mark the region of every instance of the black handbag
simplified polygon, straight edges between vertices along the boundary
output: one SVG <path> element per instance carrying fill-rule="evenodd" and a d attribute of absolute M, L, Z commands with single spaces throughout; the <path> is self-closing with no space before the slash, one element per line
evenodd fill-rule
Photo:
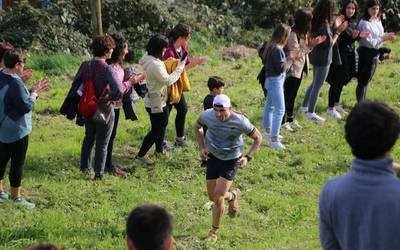
<path fill-rule="evenodd" d="M 92 117 L 92 119 L 95 123 L 104 125 L 108 124 L 109 120 L 110 120 L 111 114 L 113 108 L 111 102 L 107 101 L 107 102 L 99 102 L 95 112 Z"/>

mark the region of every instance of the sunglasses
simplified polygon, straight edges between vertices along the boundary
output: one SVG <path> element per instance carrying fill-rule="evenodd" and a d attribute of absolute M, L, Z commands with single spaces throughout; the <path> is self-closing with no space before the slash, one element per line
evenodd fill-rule
<path fill-rule="evenodd" d="M 19 63 L 23 63 L 26 64 L 26 58 L 22 58 L 24 59 L 20 59 L 19 62 Z"/>

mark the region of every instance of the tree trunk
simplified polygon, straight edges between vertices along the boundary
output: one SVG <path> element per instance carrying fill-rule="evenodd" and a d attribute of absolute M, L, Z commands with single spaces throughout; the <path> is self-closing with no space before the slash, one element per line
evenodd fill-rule
<path fill-rule="evenodd" d="M 101 0 L 90 0 L 91 18 L 92 29 L 93 31 L 94 36 L 103 34 L 102 24 L 101 5 Z"/>

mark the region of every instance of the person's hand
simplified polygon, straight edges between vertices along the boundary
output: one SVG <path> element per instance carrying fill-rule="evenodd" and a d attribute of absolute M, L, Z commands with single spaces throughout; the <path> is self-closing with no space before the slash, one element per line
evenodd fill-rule
<path fill-rule="evenodd" d="M 399 172 L 400 170 L 400 164 L 397 163 L 393 161 L 392 168 L 393 171 L 396 176 Z"/>
<path fill-rule="evenodd" d="M 205 148 L 201 148 L 203 149 L 200 149 L 200 155 L 201 159 L 205 161 L 208 160 L 208 152 Z"/>
<path fill-rule="evenodd" d="M 356 29 L 355 28 L 352 32 L 352 38 L 355 39 L 360 35 L 360 31 Z"/>
<path fill-rule="evenodd" d="M 129 80 L 131 84 L 132 85 L 136 84 L 144 80 L 145 80 L 145 75 L 143 74 L 136 74 L 138 75 L 133 75 Z"/>
<path fill-rule="evenodd" d="M 323 35 L 319 35 L 321 36 L 318 36 L 309 40 L 309 47 L 315 47 L 315 46 L 320 44 L 324 42 L 327 38 L 327 36 Z"/>
<path fill-rule="evenodd" d="M 346 21 L 342 22 L 338 27 L 337 26 L 336 33 L 342 33 L 348 26 L 348 21 Z"/>
<path fill-rule="evenodd" d="M 359 37 L 365 39 L 363 38 L 367 38 L 369 36 L 370 32 L 367 30 L 363 30 L 365 31 L 361 31 L 359 34 Z"/>
<path fill-rule="evenodd" d="M 31 69 L 26 69 L 28 70 L 24 70 L 20 75 L 20 77 L 21 77 L 23 81 L 25 81 L 31 78 L 33 73 L 33 70 Z"/>
<path fill-rule="evenodd" d="M 192 59 L 192 61 L 195 60 L 195 64 L 200 65 L 201 65 L 207 62 L 208 58 L 204 56 L 199 56 L 201 57 L 196 57 Z"/>
<path fill-rule="evenodd" d="M 335 30 L 336 28 L 337 30 L 339 26 L 340 27 L 345 21 L 345 16 L 343 15 L 338 16 L 335 20 L 334 25 Z"/>
<path fill-rule="evenodd" d="M 300 53 L 300 48 L 295 48 L 291 50 L 288 52 L 288 59 L 291 60 L 289 59 L 294 59 L 298 57 Z"/>
<path fill-rule="evenodd" d="M 49 80 L 46 78 L 42 78 L 44 79 L 37 80 L 33 86 L 32 87 L 32 93 L 36 93 L 38 95 L 46 91 L 48 91 L 47 90 L 49 86 Z"/>
<path fill-rule="evenodd" d="M 243 168 L 247 165 L 248 161 L 246 157 L 241 157 L 238 161 L 240 169 L 241 168 Z"/>
<path fill-rule="evenodd" d="M 396 37 L 395 33 L 393 32 L 389 33 L 385 33 L 383 36 L 383 40 L 385 41 L 390 40 L 394 40 Z"/>

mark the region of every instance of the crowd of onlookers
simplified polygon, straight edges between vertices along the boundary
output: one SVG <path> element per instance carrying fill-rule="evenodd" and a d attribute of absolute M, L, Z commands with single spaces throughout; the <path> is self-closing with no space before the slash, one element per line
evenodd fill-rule
<path fill-rule="evenodd" d="M 258 77 L 265 95 L 262 135 L 247 117 L 233 109 L 230 98 L 223 94 L 226 81 L 215 75 L 208 79 L 209 94 L 203 100 L 204 111 L 200 114 L 195 126 L 195 132 L 202 164 L 206 166 L 207 193 L 212 204 L 212 225 L 206 240 L 215 241 L 224 213 L 225 201 L 228 201 L 228 215 L 234 217 L 239 214 L 240 190 L 231 187 L 238 168 L 247 166 L 265 138 L 271 149 L 285 149 L 280 132 L 281 127 L 290 132 L 303 128 L 294 117 L 295 100 L 302 80 L 312 64 L 313 75 L 311 84 L 307 89 L 300 110 L 311 121 L 321 124 L 326 120 L 315 112 L 322 85 L 326 81 L 330 84 L 328 103 L 326 114 L 338 120 L 346 117 L 345 136 L 354 156 L 350 171 L 343 176 L 334 178 L 326 183 L 320 194 L 320 238 L 323 249 L 400 249 L 400 241 L 396 235 L 400 228 L 396 218 L 400 216 L 400 181 L 396 176 L 399 166 L 392 161 L 390 153 L 400 134 L 400 120 L 398 114 L 386 104 L 367 100 L 367 91 L 379 62 L 387 58 L 391 50 L 383 46 L 384 41 L 395 39 L 395 33 L 385 33 L 380 19 L 381 3 L 377 0 L 367 0 L 361 20 L 356 0 L 344 0 L 339 15 L 334 16 L 335 0 L 319 0 L 313 10 L 300 9 L 295 13 L 293 27 L 279 23 L 275 28 L 270 39 L 259 47 L 259 54 L 264 65 Z M 128 42 L 119 34 L 96 36 L 91 43 L 93 59 L 83 62 L 77 72 L 60 110 L 68 119 L 76 119 L 77 124 L 84 126 L 85 132 L 81 147 L 80 170 L 95 180 L 102 180 L 107 173 L 123 176 L 129 175 L 129 169 L 116 165 L 113 159 L 113 148 L 122 109 L 126 119 L 137 120 L 133 104 L 143 97 L 151 125 L 134 159 L 139 163 L 149 165 L 156 164 L 147 152 L 155 145 L 155 154 L 162 155 L 176 147 L 187 147 L 185 126 L 188 107 L 184 94 L 192 88 L 186 71 L 196 66 L 206 63 L 206 57 L 193 57 L 189 56 L 190 26 L 180 23 L 165 36 L 158 33 L 149 39 L 145 53 L 139 62 L 143 72 L 136 68 L 124 66 L 125 57 L 128 52 Z M 21 183 L 25 159 L 32 127 L 32 111 L 40 95 L 48 89 L 49 81 L 45 78 L 35 81 L 29 92 L 24 81 L 32 77 L 32 70 L 25 70 L 26 56 L 21 49 L 15 48 L 10 43 L 0 43 L 0 202 L 11 200 L 17 205 L 32 209 L 36 205 L 21 196 Z M 134 209 L 128 217 L 126 232 L 128 249 L 173 249 L 172 218 L 166 210 L 155 205 L 144 205 Z M 358 103 L 348 113 L 340 103 L 342 88 L 357 77 L 356 98 Z M 170 113 L 175 107 L 176 111 L 175 125 L 176 135 L 174 144 L 164 140 Z M 3 183 L 6 167 L 10 160 L 10 194 L 6 193 Z M 249 136 L 254 141 L 245 155 L 242 134 Z M 63 249 L 53 245 L 40 244 L 27 249 Z M 93 161 L 91 155 L 93 147 L 95 151 Z M 356 50 L 356 40 L 360 44 Z"/>

